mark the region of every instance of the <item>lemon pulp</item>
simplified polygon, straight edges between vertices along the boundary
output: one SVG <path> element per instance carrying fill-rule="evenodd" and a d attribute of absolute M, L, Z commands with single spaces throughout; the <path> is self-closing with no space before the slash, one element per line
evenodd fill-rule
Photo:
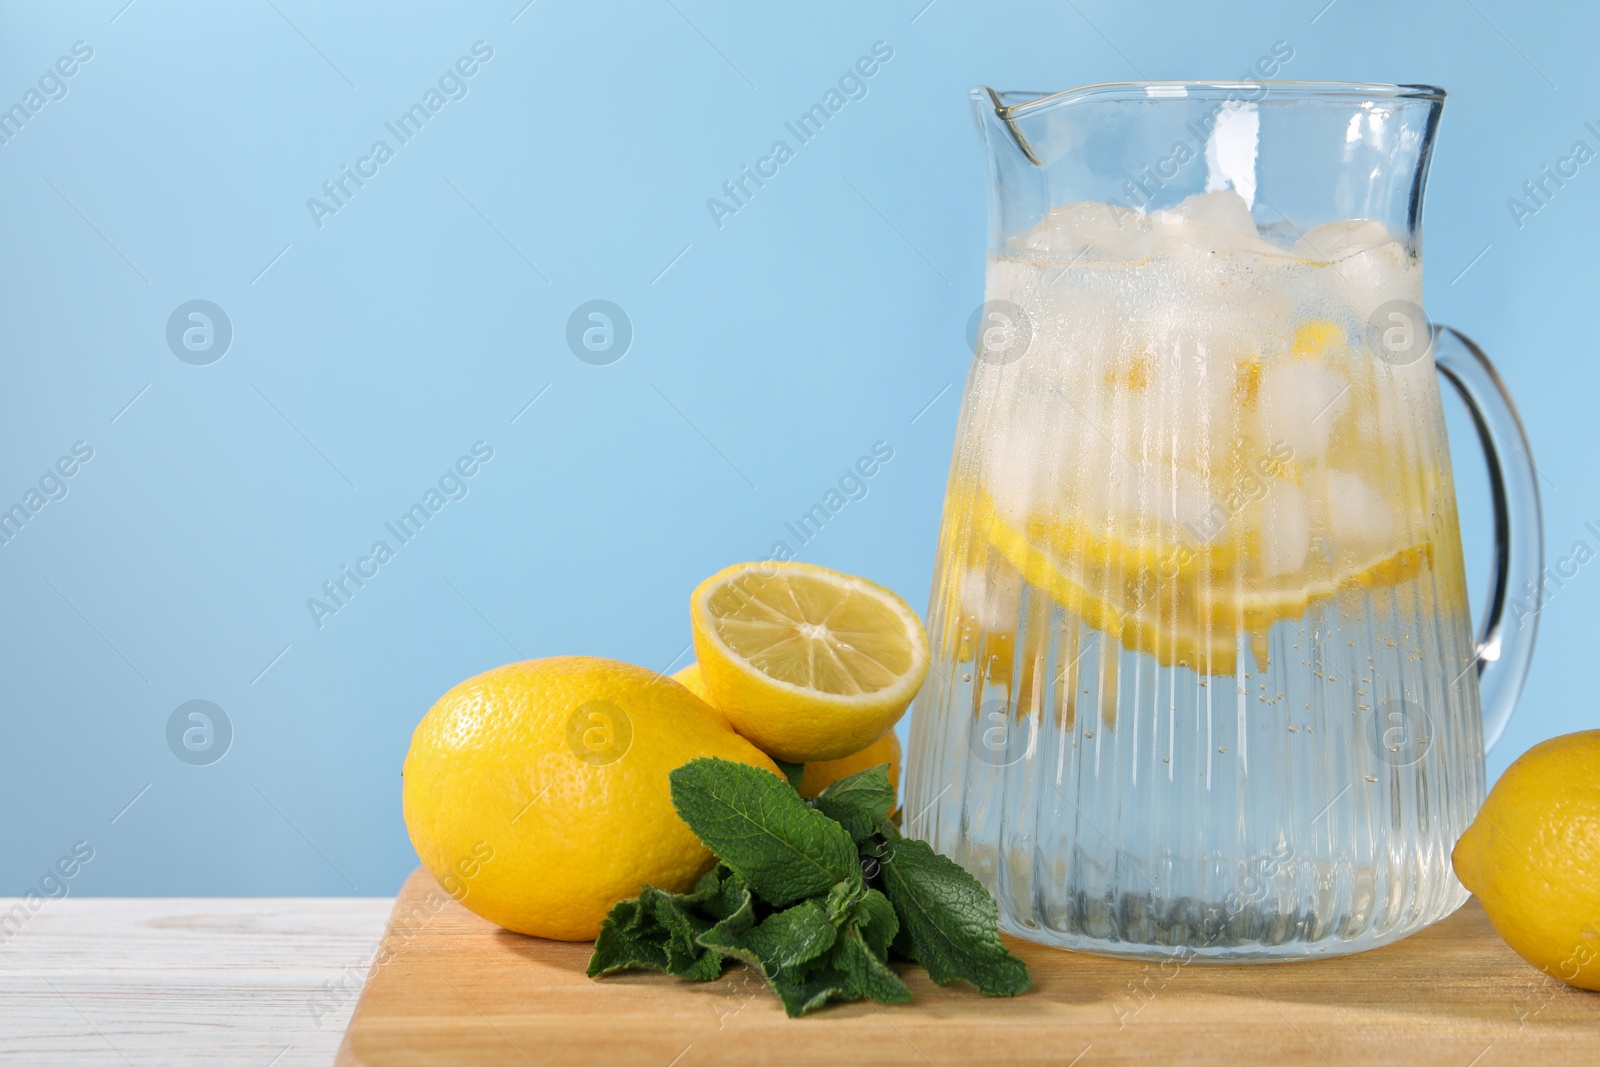
<path fill-rule="evenodd" d="M 795 763 L 836 759 L 857 752 L 884 734 L 904 712 L 925 676 L 929 659 L 925 633 L 915 613 L 895 594 L 866 580 L 814 565 L 791 562 L 742 563 L 710 577 L 695 591 L 691 606 L 695 648 L 706 692 L 739 732 L 774 757 Z"/>

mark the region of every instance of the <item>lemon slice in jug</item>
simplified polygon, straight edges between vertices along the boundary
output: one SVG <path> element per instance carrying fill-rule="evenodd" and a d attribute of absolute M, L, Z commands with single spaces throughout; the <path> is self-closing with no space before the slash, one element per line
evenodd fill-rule
<path fill-rule="evenodd" d="M 974 524 L 980 536 L 1031 583 L 1092 628 L 1116 637 L 1126 649 L 1150 654 L 1163 666 L 1184 666 L 1206 675 L 1235 673 L 1240 635 L 1250 636 L 1258 669 L 1265 667 L 1267 633 L 1274 621 L 1298 621 L 1312 605 L 1349 588 L 1373 588 L 1398 584 L 1429 568 L 1433 546 L 1427 541 L 1375 554 L 1334 574 L 1284 575 L 1271 579 L 1249 577 L 1247 545 L 1223 543 L 1200 552 L 1173 553 L 1178 541 L 1161 547 L 1090 535 L 1083 526 L 1040 515 L 1016 521 L 1002 515 L 985 492 L 974 503 Z"/>

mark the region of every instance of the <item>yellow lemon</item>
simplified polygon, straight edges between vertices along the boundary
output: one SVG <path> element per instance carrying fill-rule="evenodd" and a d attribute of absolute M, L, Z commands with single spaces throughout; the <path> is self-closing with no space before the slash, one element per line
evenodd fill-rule
<path fill-rule="evenodd" d="M 893 730 L 853 755 L 834 760 L 807 763 L 798 792 L 803 797 L 814 797 L 835 781 L 878 765 L 887 763 L 889 781 L 898 789 L 902 751 L 900 744 Z"/>
<path fill-rule="evenodd" d="M 697 662 L 692 662 L 670 676 L 674 680 L 708 703 L 711 703 L 711 698 L 705 688 L 703 679 Z"/>
<path fill-rule="evenodd" d="M 1457 876 L 1479 899 L 1496 930 L 1518 954 L 1535 967 L 1575 987 L 1600 991 L 1600 730 L 1588 730 L 1543 741 L 1519 757 L 1497 781 L 1475 819 L 1457 843 L 1451 857 Z"/>
<path fill-rule="evenodd" d="M 513 931 L 562 940 L 592 940 L 611 906 L 649 884 L 671 891 L 686 891 L 715 861 L 675 812 L 670 799 L 668 772 L 696 757 L 715 756 L 778 772 L 776 764 L 732 730 L 722 715 L 672 680 L 643 668 L 595 657 L 559 657 L 508 664 L 462 682 L 441 697 L 416 728 L 403 770 L 403 809 L 412 842 L 423 863 L 456 899 L 481 916 Z"/>
<path fill-rule="evenodd" d="M 691 598 L 691 619 L 694 644 L 705 690 L 738 732 L 775 758 L 791 762 L 831 760 L 854 754 L 885 734 L 904 713 L 925 677 L 929 662 L 928 641 L 918 616 L 895 594 L 866 580 L 811 564 L 771 561 L 730 566 L 702 582 Z"/>
<path fill-rule="evenodd" d="M 803 778 L 798 791 L 802 797 L 814 797 L 834 781 L 887 762 L 889 781 L 898 788 L 902 754 L 901 746 L 895 734 L 891 731 L 855 754 L 832 760 L 806 763 Z M 690 664 L 671 677 L 709 703 L 697 662 Z"/>

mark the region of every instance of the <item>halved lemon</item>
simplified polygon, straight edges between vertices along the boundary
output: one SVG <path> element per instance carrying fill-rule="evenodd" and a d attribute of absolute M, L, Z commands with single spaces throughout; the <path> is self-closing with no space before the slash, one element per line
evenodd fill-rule
<path fill-rule="evenodd" d="M 856 753 L 882 736 L 900 719 L 921 685 L 929 665 L 928 641 L 919 618 L 899 596 L 869 581 L 811 564 L 769 561 L 734 565 L 708 578 L 694 592 L 691 603 L 692 632 L 702 681 L 713 702 L 739 733 L 773 757 L 790 762 L 830 760 Z"/>
<path fill-rule="evenodd" d="M 833 782 L 881 764 L 888 764 L 888 777 L 891 784 L 898 788 L 902 758 L 901 744 L 891 729 L 859 751 L 837 759 L 806 762 L 803 778 L 797 790 L 802 797 L 815 797 Z M 692 662 L 670 676 L 708 704 L 713 700 L 704 685 L 698 662 Z"/>

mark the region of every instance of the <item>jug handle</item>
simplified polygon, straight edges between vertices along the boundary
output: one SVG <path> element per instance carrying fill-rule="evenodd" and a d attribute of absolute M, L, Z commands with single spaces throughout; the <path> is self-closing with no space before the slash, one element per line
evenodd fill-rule
<path fill-rule="evenodd" d="M 1472 417 L 1488 466 L 1493 501 L 1495 534 L 1495 568 L 1487 606 L 1472 662 L 1465 669 L 1477 671 L 1487 751 L 1499 740 L 1518 701 L 1530 666 L 1543 599 L 1543 529 L 1536 470 L 1526 432 L 1505 384 L 1482 350 L 1471 340 L 1453 328 L 1433 326 L 1433 353 L 1437 369 L 1463 399 Z"/>

